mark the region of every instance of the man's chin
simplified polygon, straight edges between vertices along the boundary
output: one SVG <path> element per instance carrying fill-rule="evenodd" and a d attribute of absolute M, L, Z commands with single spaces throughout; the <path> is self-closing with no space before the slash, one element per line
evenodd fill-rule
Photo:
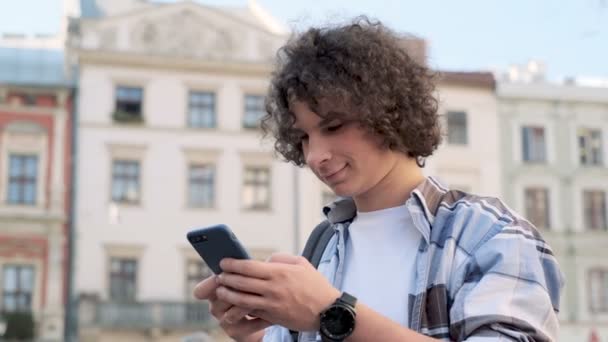
<path fill-rule="evenodd" d="M 353 197 L 354 194 L 352 190 L 347 187 L 346 184 L 340 183 L 329 187 L 332 189 L 336 196 L 343 197 Z"/>

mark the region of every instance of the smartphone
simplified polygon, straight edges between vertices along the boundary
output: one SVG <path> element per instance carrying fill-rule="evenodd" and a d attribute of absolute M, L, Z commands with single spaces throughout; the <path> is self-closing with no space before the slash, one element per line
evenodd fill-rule
<path fill-rule="evenodd" d="M 220 266 L 220 261 L 225 258 L 246 259 L 251 259 L 246 250 L 239 241 L 229 227 L 223 224 L 203 228 L 195 229 L 187 233 L 187 239 L 212 271 L 216 274 L 222 273 Z"/>

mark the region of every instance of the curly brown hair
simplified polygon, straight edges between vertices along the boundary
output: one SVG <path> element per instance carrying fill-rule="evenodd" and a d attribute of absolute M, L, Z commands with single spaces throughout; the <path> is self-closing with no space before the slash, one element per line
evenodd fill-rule
<path fill-rule="evenodd" d="M 265 136 L 272 135 L 275 139 L 274 147 L 286 160 L 300 166 L 305 164 L 300 136 L 293 128 L 295 116 L 290 110 L 290 102 L 303 100 L 317 115 L 324 116 L 326 103 L 347 108 L 354 119 L 368 132 L 380 138 L 383 147 L 400 151 L 415 159 L 420 167 L 424 167 L 424 159 L 432 154 L 441 141 L 441 133 L 437 110 L 437 101 L 433 94 L 435 88 L 434 75 L 427 67 L 414 61 L 403 47 L 403 39 L 378 21 L 373 21 L 365 17 L 358 17 L 349 24 L 335 27 L 311 28 L 302 34 L 292 37 L 277 53 L 277 69 L 273 72 L 266 102 L 266 114 L 260 122 Z"/>

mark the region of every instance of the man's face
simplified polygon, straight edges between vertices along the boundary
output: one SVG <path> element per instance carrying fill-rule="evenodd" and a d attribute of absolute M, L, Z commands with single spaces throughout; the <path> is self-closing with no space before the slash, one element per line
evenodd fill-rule
<path fill-rule="evenodd" d="M 323 117 L 313 112 L 305 102 L 295 101 L 289 106 L 296 118 L 294 128 L 302 134 L 302 146 L 306 164 L 318 178 L 330 187 L 339 196 L 357 197 L 368 192 L 386 176 L 396 162 L 396 153 L 387 148 L 381 148 L 379 139 L 374 138 L 368 133 L 355 121 L 349 119 L 351 113 L 344 113 L 328 111 Z"/>

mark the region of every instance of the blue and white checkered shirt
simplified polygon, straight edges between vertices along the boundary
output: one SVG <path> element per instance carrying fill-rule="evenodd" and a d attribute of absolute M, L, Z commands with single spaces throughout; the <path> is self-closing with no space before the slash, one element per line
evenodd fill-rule
<path fill-rule="evenodd" d="M 429 177 L 412 192 L 405 205 L 422 237 L 416 258 L 415 291 L 409 295 L 409 328 L 425 335 L 447 341 L 553 341 L 557 340 L 559 300 L 564 281 L 559 266 L 551 250 L 531 223 L 511 210 L 498 199 L 478 196 L 447 189 L 433 177 Z M 318 269 L 337 289 L 341 288 L 345 257 L 345 242 L 348 237 L 348 227 L 357 213 L 352 199 L 340 199 L 323 209 L 335 232 L 325 250 Z M 288 329 L 279 326 L 267 327 L 263 342 L 292 342 Z M 299 342 L 321 341 L 319 333 L 312 331 L 299 333 Z"/>

